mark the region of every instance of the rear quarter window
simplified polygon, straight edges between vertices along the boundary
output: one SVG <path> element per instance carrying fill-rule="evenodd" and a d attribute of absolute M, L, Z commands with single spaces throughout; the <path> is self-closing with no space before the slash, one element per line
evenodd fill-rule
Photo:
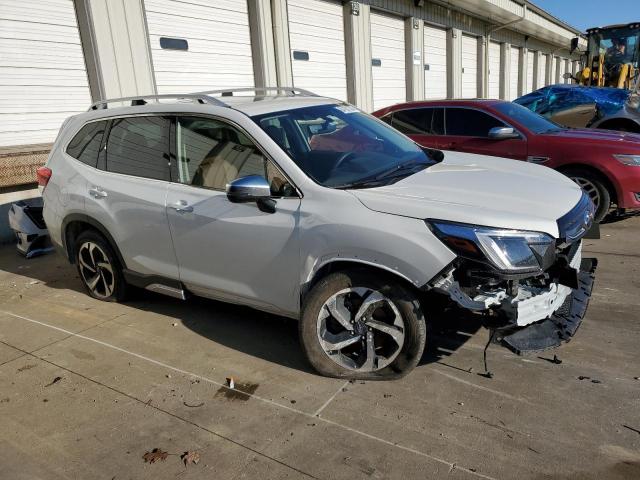
<path fill-rule="evenodd" d="M 68 145 L 66 151 L 67 154 L 92 167 L 96 167 L 100 147 L 106 127 L 107 121 L 100 121 L 87 124 L 76 134 Z"/>

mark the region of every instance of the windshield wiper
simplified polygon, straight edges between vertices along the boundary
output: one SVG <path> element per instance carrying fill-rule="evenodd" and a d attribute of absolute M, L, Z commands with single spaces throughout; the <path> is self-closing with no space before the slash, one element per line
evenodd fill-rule
<path fill-rule="evenodd" d="M 385 178 L 394 177 L 405 172 L 415 170 L 420 167 L 422 169 L 434 164 L 431 162 L 427 162 L 415 160 L 412 160 L 407 162 L 397 165 L 376 175 L 373 179 L 378 180 Z"/>
<path fill-rule="evenodd" d="M 407 173 L 411 174 L 416 173 L 417 169 L 422 169 L 434 164 L 430 162 L 412 160 L 395 166 L 373 176 L 354 182 L 336 186 L 333 188 L 343 189 L 369 188 L 386 185 L 392 180 L 402 177 L 408 176 Z"/>

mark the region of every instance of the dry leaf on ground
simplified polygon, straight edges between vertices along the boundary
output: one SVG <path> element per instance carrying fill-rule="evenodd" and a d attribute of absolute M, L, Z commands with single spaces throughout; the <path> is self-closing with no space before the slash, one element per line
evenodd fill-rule
<path fill-rule="evenodd" d="M 188 451 L 183 454 L 182 453 L 181 458 L 185 465 L 186 466 L 192 463 L 196 464 L 200 461 L 200 456 L 198 452 L 194 451 Z"/>
<path fill-rule="evenodd" d="M 166 460 L 168 453 L 157 448 L 155 448 L 150 452 L 146 452 L 143 456 L 145 463 L 153 463 L 159 460 L 162 461 Z"/>

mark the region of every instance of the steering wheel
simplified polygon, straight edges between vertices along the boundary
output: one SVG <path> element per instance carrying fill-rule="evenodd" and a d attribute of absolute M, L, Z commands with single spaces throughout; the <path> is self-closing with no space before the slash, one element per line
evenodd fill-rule
<path fill-rule="evenodd" d="M 356 152 L 350 151 L 351 152 L 346 152 L 341 155 L 338 159 L 334 165 L 331 170 L 331 174 L 333 174 L 339 167 L 353 156 Z"/>

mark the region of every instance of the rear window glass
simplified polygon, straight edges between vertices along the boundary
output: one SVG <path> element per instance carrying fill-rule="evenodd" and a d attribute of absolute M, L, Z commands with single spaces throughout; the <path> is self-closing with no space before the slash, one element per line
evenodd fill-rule
<path fill-rule="evenodd" d="M 169 119 L 161 117 L 150 116 L 148 117 L 130 117 L 114 119 L 109 134 L 107 145 L 107 170 L 111 172 L 161 180 L 169 180 L 168 156 L 169 144 Z"/>
<path fill-rule="evenodd" d="M 412 109 L 394 112 L 391 125 L 398 130 L 408 135 L 440 135 L 444 134 L 444 108 L 415 108 Z"/>
<path fill-rule="evenodd" d="M 76 134 L 67 147 L 66 153 L 84 163 L 92 167 L 96 167 L 100 147 L 106 126 L 107 121 L 100 121 L 87 124 Z"/>

